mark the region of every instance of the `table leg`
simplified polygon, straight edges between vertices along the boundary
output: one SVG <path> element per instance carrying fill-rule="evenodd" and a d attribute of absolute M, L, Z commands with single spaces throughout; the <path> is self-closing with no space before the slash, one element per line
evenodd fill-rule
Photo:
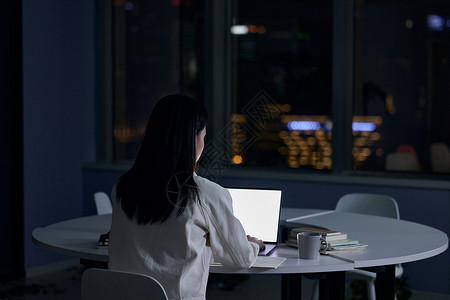
<path fill-rule="evenodd" d="M 377 277 L 375 281 L 375 290 L 377 299 L 390 299 L 395 300 L 395 265 L 390 265 L 383 267 L 383 269 L 377 271 Z"/>
<path fill-rule="evenodd" d="M 319 300 L 327 300 L 331 299 L 335 300 L 344 300 L 345 296 L 345 272 L 334 272 L 326 273 L 324 278 L 319 280 Z"/>
<path fill-rule="evenodd" d="M 282 274 L 282 300 L 288 300 L 301 299 L 302 276 L 301 274 Z"/>

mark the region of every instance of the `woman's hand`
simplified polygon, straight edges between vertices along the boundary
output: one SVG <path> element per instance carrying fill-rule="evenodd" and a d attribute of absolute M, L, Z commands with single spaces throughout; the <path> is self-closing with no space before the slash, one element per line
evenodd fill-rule
<path fill-rule="evenodd" d="M 260 250 L 264 250 L 265 249 L 265 245 L 262 240 L 256 238 L 249 235 L 247 235 L 247 238 L 249 242 L 252 242 L 258 244 L 260 248 Z"/>

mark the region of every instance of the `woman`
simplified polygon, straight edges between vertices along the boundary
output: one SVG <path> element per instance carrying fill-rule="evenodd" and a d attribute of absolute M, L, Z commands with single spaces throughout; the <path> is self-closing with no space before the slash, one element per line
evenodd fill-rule
<path fill-rule="evenodd" d="M 113 211 L 109 245 L 110 269 L 148 274 L 158 280 L 165 289 L 169 299 L 205 299 L 207 281 L 211 257 L 224 265 L 239 268 L 249 268 L 255 261 L 260 248 L 264 246 L 260 240 L 246 235 L 239 221 L 233 216 L 231 196 L 227 190 L 212 182 L 194 174 L 196 164 L 203 150 L 206 131 L 207 114 L 203 106 L 192 98 L 181 95 L 170 95 L 161 99 L 155 106 L 148 122 L 144 138 L 132 168 L 120 177 L 112 191 Z"/>

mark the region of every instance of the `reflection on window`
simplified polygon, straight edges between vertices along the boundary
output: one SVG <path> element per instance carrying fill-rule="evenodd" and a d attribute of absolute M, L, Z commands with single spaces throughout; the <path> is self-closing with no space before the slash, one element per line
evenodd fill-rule
<path fill-rule="evenodd" d="M 250 159 L 246 153 L 249 147 L 258 140 L 260 144 L 265 143 L 269 144 L 270 140 L 272 140 L 273 147 L 277 147 L 278 153 L 287 167 L 292 168 L 310 168 L 318 170 L 330 170 L 332 167 L 332 149 L 331 144 L 333 123 L 328 116 L 305 116 L 284 114 L 280 116 L 281 126 L 273 126 L 274 123 L 270 124 L 266 124 L 265 128 L 278 128 L 271 134 L 262 134 L 248 128 L 246 116 L 241 114 L 233 114 L 231 120 L 232 126 L 231 147 L 232 159 L 232 164 L 237 165 L 245 163 L 245 160 Z M 383 156 L 384 152 L 379 143 L 381 136 L 377 129 L 382 123 L 382 119 L 379 117 L 356 116 L 353 118 L 352 129 L 354 140 L 352 155 L 354 159 L 355 166 L 361 166 L 369 160 Z"/>
<path fill-rule="evenodd" d="M 145 129 L 146 123 L 154 104 L 164 95 L 181 91 L 202 100 L 203 84 L 203 50 L 204 26 L 203 15 L 204 5 L 203 1 L 172 1 L 120 0 L 112 1 L 114 8 L 113 19 L 114 39 L 114 102 L 114 156 L 116 160 L 133 159 Z"/>
<path fill-rule="evenodd" d="M 332 1 L 288 1 L 234 1 L 232 15 L 231 34 L 232 122 L 235 129 L 231 138 L 231 162 L 237 166 L 260 166 L 284 168 L 299 168 L 328 170 L 332 168 L 331 153 L 331 134 L 326 125 L 330 123 L 331 105 L 332 8 Z M 260 98 L 266 98 L 261 103 Z"/>
<path fill-rule="evenodd" d="M 450 75 L 450 20 L 448 16 L 450 3 L 446 2 L 424 1 L 412 2 L 408 5 L 402 5 L 402 1 L 368 1 L 358 6 L 355 21 L 355 86 L 354 115 L 379 120 L 376 128 L 377 140 L 362 140 L 371 135 L 354 135 L 353 144 L 354 166 L 356 170 L 433 173 L 437 171 L 431 162 L 437 158 L 432 155 L 433 144 L 450 145 L 450 125 L 449 120 L 450 108 L 448 104 Z M 364 143 L 373 145 L 363 149 L 368 156 L 364 161 L 357 147 Z"/>

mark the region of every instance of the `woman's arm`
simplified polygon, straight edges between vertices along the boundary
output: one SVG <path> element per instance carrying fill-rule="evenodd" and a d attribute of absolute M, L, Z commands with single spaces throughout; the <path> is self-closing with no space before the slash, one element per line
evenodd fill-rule
<path fill-rule="evenodd" d="M 204 209 L 206 213 L 207 225 L 209 233 L 209 243 L 211 247 L 214 259 L 225 266 L 229 266 L 241 268 L 249 268 L 255 261 L 259 251 L 261 242 L 257 239 L 252 237 L 248 238 L 239 220 L 234 215 L 232 209 L 232 199 L 229 193 L 226 189 L 221 188 L 217 191 L 214 191 L 213 196 L 209 196 L 204 203 Z"/>

